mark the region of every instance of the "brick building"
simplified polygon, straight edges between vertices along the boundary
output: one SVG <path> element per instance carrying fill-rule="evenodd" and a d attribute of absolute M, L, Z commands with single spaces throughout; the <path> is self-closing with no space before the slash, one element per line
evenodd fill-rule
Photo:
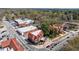
<path fill-rule="evenodd" d="M 43 34 L 42 30 L 35 30 L 37 31 L 30 32 L 28 36 L 29 40 L 35 43 L 39 42 L 43 36 Z"/>

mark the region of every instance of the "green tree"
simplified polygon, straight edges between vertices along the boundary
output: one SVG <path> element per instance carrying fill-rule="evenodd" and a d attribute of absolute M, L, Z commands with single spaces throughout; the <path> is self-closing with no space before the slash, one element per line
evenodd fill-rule
<path fill-rule="evenodd" d="M 45 22 L 41 24 L 41 27 L 43 31 L 45 36 L 49 36 L 50 35 L 49 31 L 50 32 L 49 28 L 49 24 Z"/>

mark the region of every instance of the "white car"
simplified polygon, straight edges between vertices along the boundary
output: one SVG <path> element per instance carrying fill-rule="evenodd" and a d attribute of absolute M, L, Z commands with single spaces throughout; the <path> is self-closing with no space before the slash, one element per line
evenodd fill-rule
<path fill-rule="evenodd" d="M 2 40 L 2 34 L 0 34 L 0 40 Z"/>

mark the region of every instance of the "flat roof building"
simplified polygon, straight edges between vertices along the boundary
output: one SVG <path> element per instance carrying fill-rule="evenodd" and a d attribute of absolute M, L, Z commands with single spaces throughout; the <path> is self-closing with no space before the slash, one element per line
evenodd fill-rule
<path fill-rule="evenodd" d="M 26 22 L 20 19 L 18 19 L 14 21 L 16 22 L 18 26 L 26 26 Z"/>
<path fill-rule="evenodd" d="M 18 28 L 17 31 L 23 35 L 27 33 L 28 32 L 34 31 L 37 30 L 37 27 L 31 25 L 31 26 L 24 27 L 22 28 Z"/>
<path fill-rule="evenodd" d="M 18 26 L 26 26 L 32 24 L 34 21 L 26 18 L 24 19 L 16 19 L 15 22 L 16 22 Z"/>
<path fill-rule="evenodd" d="M 24 20 L 27 24 L 31 24 L 34 23 L 34 20 L 30 20 L 32 19 L 25 18 Z"/>

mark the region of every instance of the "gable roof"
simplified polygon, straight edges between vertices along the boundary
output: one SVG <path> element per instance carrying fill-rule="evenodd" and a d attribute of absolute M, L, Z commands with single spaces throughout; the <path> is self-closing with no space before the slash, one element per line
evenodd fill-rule
<path fill-rule="evenodd" d="M 7 41 L 2 41 L 1 44 L 2 47 L 5 48 L 9 46 L 11 41 L 12 40 L 5 40 Z"/>
<path fill-rule="evenodd" d="M 36 36 L 40 34 L 39 33 L 43 30 L 37 30 L 33 32 L 30 33 Z"/>

